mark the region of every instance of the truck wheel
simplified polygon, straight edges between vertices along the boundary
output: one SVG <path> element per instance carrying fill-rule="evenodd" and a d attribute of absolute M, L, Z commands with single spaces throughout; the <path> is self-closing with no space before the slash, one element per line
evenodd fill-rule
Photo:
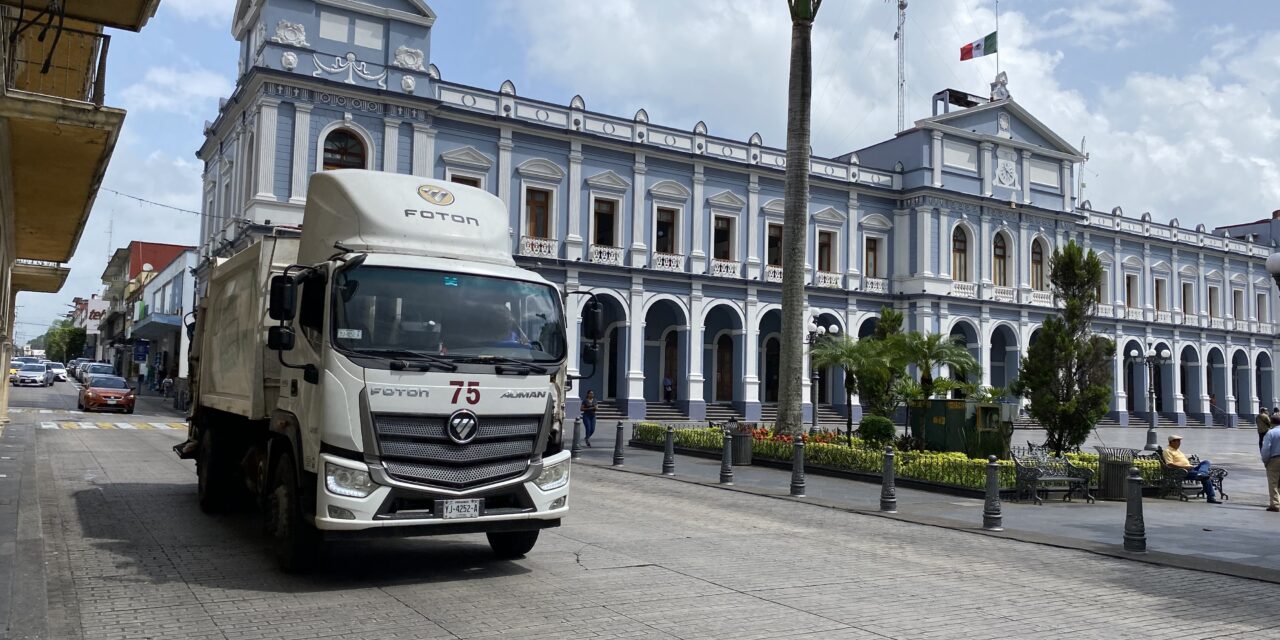
<path fill-rule="evenodd" d="M 317 560 L 320 544 L 319 532 L 303 518 L 293 458 L 291 454 L 285 452 L 276 463 L 266 509 L 267 530 L 279 566 L 283 571 L 292 573 L 310 570 Z"/>
<path fill-rule="evenodd" d="M 227 484 L 229 480 L 222 460 L 215 443 L 214 430 L 207 426 L 202 429 L 196 461 L 199 505 L 202 511 L 207 514 L 219 513 L 227 507 Z"/>
<path fill-rule="evenodd" d="M 514 559 L 522 557 L 530 551 L 536 544 L 539 534 L 538 530 L 531 531 L 497 532 L 491 532 L 486 534 L 491 547 L 495 555 L 500 559 Z"/>

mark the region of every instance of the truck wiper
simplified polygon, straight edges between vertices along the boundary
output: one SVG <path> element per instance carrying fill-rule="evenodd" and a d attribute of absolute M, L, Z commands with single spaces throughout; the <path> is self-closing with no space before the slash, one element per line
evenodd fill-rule
<path fill-rule="evenodd" d="M 392 369 L 402 369 L 407 368 L 403 360 L 410 360 L 425 364 L 431 367 L 436 367 L 446 371 L 457 371 L 457 366 L 445 358 L 427 353 L 409 350 L 391 349 L 361 349 L 359 353 L 378 355 L 395 356 L 400 358 L 391 362 Z"/>
<path fill-rule="evenodd" d="M 508 357 L 487 355 L 480 356 L 458 357 L 452 360 L 459 362 L 490 364 L 495 364 L 495 371 L 499 376 L 505 373 L 522 374 L 544 374 L 548 371 L 545 367 L 525 361 Z M 513 366 L 503 366 L 504 364 Z"/>

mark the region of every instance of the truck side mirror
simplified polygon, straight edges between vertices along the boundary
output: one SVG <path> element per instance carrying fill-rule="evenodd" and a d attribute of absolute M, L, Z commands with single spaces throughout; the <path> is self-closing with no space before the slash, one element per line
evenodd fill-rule
<path fill-rule="evenodd" d="M 590 298 L 584 308 L 582 318 L 582 332 L 585 339 L 594 342 L 603 338 L 603 305 L 594 298 Z"/>
<path fill-rule="evenodd" d="M 284 326 L 273 326 L 268 329 L 268 338 L 267 345 L 270 350 L 279 351 L 290 351 L 294 348 L 295 334 L 292 328 Z"/>
<path fill-rule="evenodd" d="M 596 345 L 584 343 L 582 346 L 581 356 L 581 360 L 584 364 L 595 365 L 597 361 L 597 357 L 598 349 Z"/>
<path fill-rule="evenodd" d="M 284 275 L 276 275 L 271 278 L 268 312 L 269 317 L 274 320 L 283 321 L 289 321 L 295 317 L 296 309 L 296 282 L 292 276 Z"/>

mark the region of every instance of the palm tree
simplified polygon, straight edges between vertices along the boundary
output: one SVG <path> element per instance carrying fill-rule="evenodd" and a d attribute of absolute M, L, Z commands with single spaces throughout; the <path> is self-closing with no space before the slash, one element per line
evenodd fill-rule
<path fill-rule="evenodd" d="M 787 136 L 787 156 L 785 182 L 783 248 L 782 318 L 779 372 L 779 402 L 778 423 L 781 430 L 797 434 L 802 432 L 802 371 L 805 294 L 804 271 L 809 195 L 810 122 L 812 77 L 812 58 L 811 35 L 813 22 L 822 0 L 788 0 L 792 26 L 788 97 Z"/>
<path fill-rule="evenodd" d="M 976 371 L 978 367 L 977 362 L 958 338 L 939 334 L 921 334 L 914 332 L 906 335 L 904 347 L 909 363 L 915 364 L 920 373 L 919 384 L 925 399 L 932 398 L 934 393 L 934 382 L 933 373 L 934 369 L 944 365 L 949 367 L 963 378 L 971 371 Z"/>
<path fill-rule="evenodd" d="M 824 338 L 811 349 L 812 366 L 816 368 L 841 367 L 845 375 L 844 385 L 846 394 L 847 422 L 846 436 L 850 443 L 853 426 L 852 399 L 857 390 L 857 372 L 867 366 L 876 357 L 875 348 L 869 342 L 857 340 L 846 334 Z"/>

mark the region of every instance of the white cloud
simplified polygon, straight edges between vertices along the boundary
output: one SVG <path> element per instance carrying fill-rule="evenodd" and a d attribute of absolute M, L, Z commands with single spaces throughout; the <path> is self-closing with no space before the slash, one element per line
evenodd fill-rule
<path fill-rule="evenodd" d="M 1175 9 L 1167 0 L 1091 0 L 1051 11 L 1039 21 L 1043 28 L 1039 37 L 1069 39 L 1075 44 L 1097 49 L 1120 49 L 1130 46 L 1129 32 L 1136 27 L 1142 30 L 1166 29 L 1174 25 Z"/>
<path fill-rule="evenodd" d="M 141 80 L 124 88 L 121 93 L 125 109 L 176 113 L 195 121 L 207 114 L 216 112 L 216 99 L 230 95 L 234 85 L 231 79 L 198 66 L 184 68 L 163 66 L 149 68 Z"/>
<path fill-rule="evenodd" d="M 236 0 L 165 0 L 161 4 L 160 12 L 166 12 L 171 11 L 183 20 L 192 21 L 201 21 L 216 26 L 229 25 L 235 8 Z"/>

